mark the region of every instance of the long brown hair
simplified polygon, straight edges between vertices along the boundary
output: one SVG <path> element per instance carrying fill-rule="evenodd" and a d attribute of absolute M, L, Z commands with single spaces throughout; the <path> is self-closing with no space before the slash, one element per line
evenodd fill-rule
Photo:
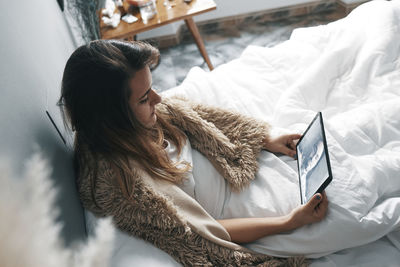
<path fill-rule="evenodd" d="M 181 182 L 190 166 L 178 167 L 178 163 L 172 163 L 167 156 L 163 148 L 164 137 L 168 139 L 175 144 L 180 152 L 186 140 L 183 132 L 169 122 L 168 118 L 159 113 L 156 125 L 151 129 L 146 128 L 140 124 L 133 114 L 128 102 L 131 91 L 127 82 L 140 70 L 147 66 L 151 68 L 159 62 L 159 50 L 145 42 L 127 42 L 112 40 L 96 40 L 80 47 L 73 53 L 67 62 L 63 75 L 61 93 L 59 104 L 64 115 L 64 120 L 75 134 L 75 150 L 77 170 L 82 163 L 79 156 L 85 146 L 95 155 L 102 155 L 122 170 L 126 177 L 131 172 L 128 159 L 134 159 L 145 171 L 154 176 L 174 182 Z"/>

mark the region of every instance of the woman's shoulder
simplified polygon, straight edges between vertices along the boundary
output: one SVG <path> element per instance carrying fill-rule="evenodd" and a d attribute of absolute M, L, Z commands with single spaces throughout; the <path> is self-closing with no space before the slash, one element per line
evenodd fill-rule
<path fill-rule="evenodd" d="M 115 165 L 110 158 L 100 153 L 91 152 L 87 147 L 83 149 L 81 147 L 76 154 L 78 165 L 77 163 L 76 182 L 80 198 L 82 203 L 85 208 L 100 216 L 107 216 L 112 209 L 112 204 L 115 198 L 122 193 L 117 180 L 118 172 L 114 165 Z"/>
<path fill-rule="evenodd" d="M 162 102 L 157 106 L 157 110 L 165 114 L 173 115 L 175 117 L 183 116 L 181 117 L 188 118 L 192 119 L 197 118 L 217 123 L 219 119 L 223 122 L 235 122 L 235 124 L 242 123 L 242 124 L 257 123 L 261 123 L 258 121 L 254 118 L 250 116 L 243 114 L 232 108 L 224 107 L 217 106 L 195 101 L 184 97 L 180 95 L 174 95 L 163 98 Z M 261 122 L 264 124 L 267 124 L 265 122 Z"/>
<path fill-rule="evenodd" d="M 100 178 L 104 178 L 108 173 L 109 168 L 110 170 L 110 163 L 108 159 L 100 153 L 92 151 L 86 144 L 79 143 L 81 144 L 77 145 L 76 144 L 75 155 L 77 178 L 77 182 L 80 183 L 89 179 L 93 176 L 96 176 Z"/>

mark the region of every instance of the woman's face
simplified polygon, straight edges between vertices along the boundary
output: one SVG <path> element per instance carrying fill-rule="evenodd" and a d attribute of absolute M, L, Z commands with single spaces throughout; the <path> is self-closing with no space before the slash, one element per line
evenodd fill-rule
<path fill-rule="evenodd" d="M 148 66 L 136 72 L 133 78 L 131 78 L 129 82 L 129 86 L 131 91 L 131 95 L 129 101 L 130 107 L 133 113 L 139 122 L 145 127 L 150 128 L 155 125 L 157 118 L 155 112 L 155 105 L 161 102 L 161 98 L 152 88 L 152 79 L 150 70 Z"/>

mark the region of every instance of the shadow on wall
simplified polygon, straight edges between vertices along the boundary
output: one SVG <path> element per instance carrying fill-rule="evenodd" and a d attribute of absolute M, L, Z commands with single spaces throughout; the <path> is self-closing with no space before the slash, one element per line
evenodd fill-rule
<path fill-rule="evenodd" d="M 50 177 L 58 191 L 58 195 L 56 197 L 56 204 L 60 211 L 57 221 L 63 224 L 62 234 L 67 245 L 84 239 L 86 235 L 85 228 L 85 224 L 83 214 L 83 209 L 80 202 L 75 182 L 75 176 L 73 168 L 73 151 L 64 144 L 55 129 L 48 130 L 50 129 L 39 128 L 33 135 L 42 154 L 52 168 L 51 171 Z"/>

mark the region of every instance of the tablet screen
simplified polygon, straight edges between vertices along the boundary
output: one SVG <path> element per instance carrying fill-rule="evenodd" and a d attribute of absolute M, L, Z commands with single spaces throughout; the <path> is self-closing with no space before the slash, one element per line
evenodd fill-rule
<path fill-rule="evenodd" d="M 322 192 L 329 183 L 332 178 L 330 167 L 328 151 L 327 150 L 326 141 L 323 127 L 322 114 L 318 113 L 299 141 L 296 147 L 297 152 L 300 187 L 300 191 L 302 203 L 306 203 L 315 193 Z"/>

